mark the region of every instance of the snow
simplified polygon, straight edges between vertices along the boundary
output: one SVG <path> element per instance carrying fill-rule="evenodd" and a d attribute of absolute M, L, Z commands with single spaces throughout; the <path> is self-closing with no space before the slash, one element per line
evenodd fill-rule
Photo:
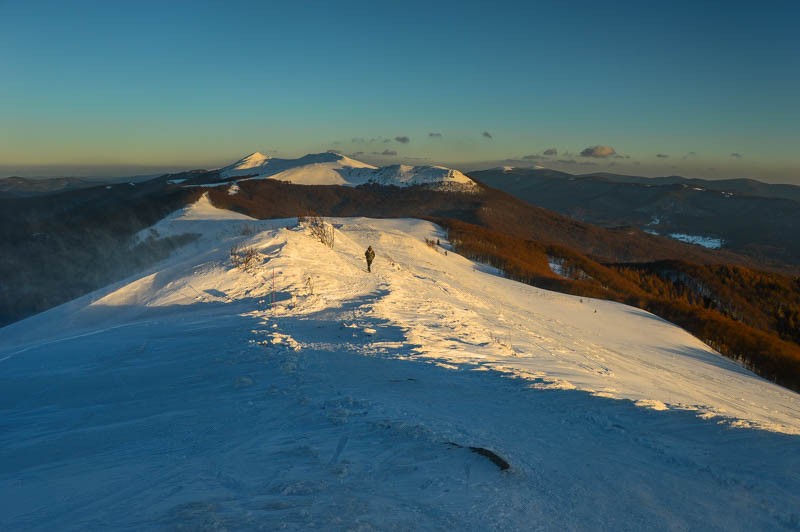
<path fill-rule="evenodd" d="M 425 244 L 425 238 L 447 242 L 441 228 L 420 220 L 329 219 L 336 228 L 335 249 L 325 247 L 294 219 L 261 221 L 215 208 L 205 196 L 152 227 L 159 236 L 193 232 L 202 236 L 151 270 L 0 330 L 0 527 L 7 530 L 94 529 L 585 529 L 772 529 L 800 527 L 800 396 L 753 375 L 715 352 L 684 331 L 644 311 L 627 306 L 544 291 L 499 277 L 492 269 Z M 238 242 L 258 250 L 258 266 L 246 272 L 230 266 L 229 249 Z M 494 452 L 512 466 L 505 472 L 470 446 Z M 377 250 L 372 274 L 366 273 L 363 251 L 370 244 Z"/>
<path fill-rule="evenodd" d="M 719 238 L 697 235 L 692 235 L 680 233 L 670 233 L 669 236 L 674 239 L 684 242 L 701 246 L 710 249 L 720 249 L 723 244 L 723 240 Z"/>
<path fill-rule="evenodd" d="M 257 153 L 249 156 L 220 170 L 220 175 L 225 178 L 260 179 L 268 178 L 303 185 L 327 185 L 356 186 L 372 183 L 397 186 L 428 185 L 436 185 L 467 190 L 476 189 L 477 185 L 460 171 L 438 166 L 423 166 L 393 165 L 379 168 L 337 153 L 327 153 L 311 154 L 295 159 L 286 159 L 270 158 Z"/>
<path fill-rule="evenodd" d="M 238 171 L 254 169 L 268 165 L 270 161 L 270 157 L 259 152 L 255 152 L 234 163 L 228 168 L 228 171 Z"/>
<path fill-rule="evenodd" d="M 556 257 L 548 256 L 548 264 L 552 272 L 559 276 L 564 277 L 568 277 L 565 270 L 562 259 Z"/>
<path fill-rule="evenodd" d="M 270 158 L 259 153 L 254 153 L 220 170 L 220 175 L 225 178 L 246 176 L 246 177 L 269 178 L 285 181 L 291 181 L 299 184 L 322 185 L 343 185 L 348 183 L 348 178 L 357 177 L 366 169 L 374 169 L 374 166 L 334 153 L 327 153 L 311 154 L 295 159 Z"/>
<path fill-rule="evenodd" d="M 459 171 L 439 166 L 426 166 L 392 165 L 376 169 L 369 178 L 370 182 L 386 185 L 404 186 L 443 183 L 455 185 L 474 185 L 473 181 Z"/>

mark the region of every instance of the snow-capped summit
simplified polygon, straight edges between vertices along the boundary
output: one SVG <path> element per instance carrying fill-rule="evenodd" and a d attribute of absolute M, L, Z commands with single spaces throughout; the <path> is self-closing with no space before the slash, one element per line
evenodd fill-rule
<path fill-rule="evenodd" d="M 263 168 L 267 167 L 272 159 L 270 156 L 258 152 L 254 152 L 242 158 L 235 162 L 220 169 L 220 174 L 226 177 L 231 177 L 247 175 L 258 174 Z"/>
<path fill-rule="evenodd" d="M 349 185 L 354 179 L 358 181 L 362 169 L 374 169 L 375 167 L 337 153 L 328 152 L 313 154 L 309 154 L 296 159 L 289 159 L 273 158 L 257 153 L 252 154 L 220 170 L 221 177 L 266 178 L 292 182 L 297 184 L 320 185 Z"/>
<path fill-rule="evenodd" d="M 401 164 L 382 167 L 375 170 L 371 181 L 379 184 L 401 186 L 440 184 L 472 186 L 474 182 L 460 171 L 439 166 L 414 166 Z"/>
<path fill-rule="evenodd" d="M 329 185 L 356 186 L 372 183 L 383 185 L 404 187 L 417 185 L 440 186 L 447 188 L 472 189 L 478 186 L 460 171 L 439 166 L 427 166 L 393 165 L 379 168 L 336 152 L 326 152 L 306 155 L 296 159 L 271 158 L 256 152 L 220 170 L 220 175 L 225 178 L 262 179 L 267 178 L 304 185 Z"/>
<path fill-rule="evenodd" d="M 270 157 L 259 152 L 254 152 L 229 166 L 224 169 L 229 169 L 234 171 L 239 170 L 245 170 L 257 168 L 266 165 L 271 158 Z"/>

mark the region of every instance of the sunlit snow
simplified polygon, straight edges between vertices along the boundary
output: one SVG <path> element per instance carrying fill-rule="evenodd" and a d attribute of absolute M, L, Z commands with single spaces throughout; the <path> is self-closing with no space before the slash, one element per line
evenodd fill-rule
<path fill-rule="evenodd" d="M 0 524 L 4 530 L 123 529 L 587 529 L 772 529 L 796 527 L 800 520 L 800 396 L 751 374 L 679 328 L 647 312 L 620 304 L 558 294 L 513 282 L 453 252 L 441 227 L 419 220 L 334 219 L 335 248 L 325 247 L 294 219 L 262 221 L 216 208 L 205 197 L 154 226 L 158 236 L 195 233 L 201 236 L 149 271 L 0 330 Z M 237 243 L 257 249 L 256 266 L 246 271 L 230 265 L 230 249 Z M 367 273 L 363 252 L 369 244 L 377 251 L 372 274 Z M 491 451 L 511 465 L 505 472 L 487 457 Z"/>

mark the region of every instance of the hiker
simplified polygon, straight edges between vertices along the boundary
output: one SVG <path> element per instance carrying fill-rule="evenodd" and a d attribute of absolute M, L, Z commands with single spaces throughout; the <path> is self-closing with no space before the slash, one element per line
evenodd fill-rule
<path fill-rule="evenodd" d="M 374 259 L 375 255 L 374 251 L 370 245 L 367 249 L 365 253 L 365 257 L 367 262 L 367 268 L 368 272 L 371 272 L 371 264 Z"/>

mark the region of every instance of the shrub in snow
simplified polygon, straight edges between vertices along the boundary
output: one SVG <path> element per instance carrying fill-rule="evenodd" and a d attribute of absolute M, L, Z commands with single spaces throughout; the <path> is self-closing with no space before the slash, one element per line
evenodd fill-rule
<path fill-rule="evenodd" d="M 246 246 L 240 243 L 231 247 L 230 254 L 230 259 L 233 266 L 246 270 L 250 269 L 251 267 L 255 266 L 258 253 L 253 246 Z"/>
<path fill-rule="evenodd" d="M 299 218 L 299 222 L 306 224 L 309 228 L 313 236 L 329 248 L 333 249 L 334 245 L 335 237 L 334 227 L 330 224 L 326 223 L 322 217 L 314 215 L 309 215 L 304 217 Z"/>

